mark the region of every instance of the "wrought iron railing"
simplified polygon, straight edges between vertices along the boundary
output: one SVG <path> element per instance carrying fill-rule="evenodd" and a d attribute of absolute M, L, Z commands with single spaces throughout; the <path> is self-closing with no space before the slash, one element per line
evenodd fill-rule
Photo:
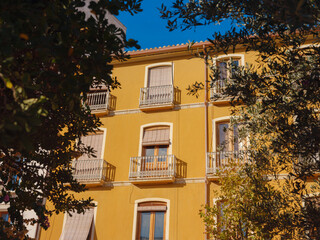
<path fill-rule="evenodd" d="M 224 170 L 234 166 L 240 165 L 245 163 L 248 159 L 248 155 L 246 151 L 219 151 L 215 152 L 211 152 L 207 153 L 206 164 L 206 174 L 209 175 L 216 175 L 218 170 Z"/>
<path fill-rule="evenodd" d="M 114 171 L 115 173 L 114 167 L 106 162 L 105 160 L 101 159 L 87 159 L 85 160 L 74 160 L 72 165 L 73 169 L 73 176 L 77 181 L 87 183 L 93 182 L 108 181 L 112 181 L 114 178 Z"/>
<path fill-rule="evenodd" d="M 180 102 L 180 94 L 181 96 L 180 90 L 172 85 L 165 85 L 163 86 L 158 86 L 142 88 L 140 90 L 140 106 L 148 106 L 166 104 L 175 104 Z"/>
<path fill-rule="evenodd" d="M 87 96 L 86 104 L 89 106 L 92 111 L 95 110 L 113 110 L 115 109 L 116 101 L 116 97 L 111 94 L 107 91 L 104 91 L 100 92 L 88 93 Z"/>
<path fill-rule="evenodd" d="M 155 179 L 159 178 L 160 179 L 162 178 L 175 177 L 176 173 L 176 157 L 173 155 L 164 155 L 162 156 L 150 156 L 132 157 L 130 160 L 129 179 L 133 180 L 136 179 L 150 179 L 154 178 Z"/>

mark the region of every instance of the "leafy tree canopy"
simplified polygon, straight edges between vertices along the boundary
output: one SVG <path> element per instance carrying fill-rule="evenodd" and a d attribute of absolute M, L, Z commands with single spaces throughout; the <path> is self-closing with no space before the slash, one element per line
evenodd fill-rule
<path fill-rule="evenodd" d="M 45 230 L 49 225 L 48 218 L 49 214 L 74 210 L 82 212 L 92 204 L 90 199 L 78 199 L 71 193 L 84 191 L 84 186 L 76 182 L 72 177 L 71 162 L 76 153 L 94 154 L 92 149 L 76 141 L 79 137 L 95 131 L 101 125 L 98 118 L 91 114 L 90 110 L 82 104 L 91 85 L 103 83 L 111 89 L 120 85 L 117 79 L 111 77 L 112 69 L 111 60 L 116 59 L 122 60 L 126 58 L 124 47 L 138 46 L 134 40 L 127 40 L 123 31 L 107 21 L 106 12 L 116 15 L 121 11 L 127 11 L 133 14 L 140 11 L 141 0 L 86 1 L 82 0 L 1 0 L 0 5 L 0 159 L 0 180 L 1 184 L 0 203 L 9 203 L 10 222 L 0 221 L 0 239 L 27 239 L 22 213 L 27 210 L 34 210 L 39 218 L 30 220 L 32 224 L 38 221 Z M 42 205 L 45 198 L 55 206 L 53 211 Z M 89 2 L 90 16 L 86 15 L 81 9 Z"/>
<path fill-rule="evenodd" d="M 247 51 L 254 51 L 257 55 L 256 64 L 237 67 L 229 63 L 228 70 L 233 72 L 232 79 L 225 79 L 224 96 L 229 96 L 232 100 L 235 123 L 241 126 L 242 140 L 247 139 L 250 144 L 245 148 L 247 163 L 233 171 L 221 171 L 220 176 L 221 190 L 219 195 L 226 203 L 224 219 L 226 228 L 219 228 L 219 223 L 215 220 L 221 213 L 217 207 L 209 208 L 202 215 L 210 233 L 220 239 L 320 239 L 320 222 L 314 215 L 319 212 L 319 202 L 314 196 L 320 191 L 317 175 L 320 170 L 319 152 L 320 142 L 320 123 L 319 119 L 320 99 L 320 59 L 319 30 L 320 2 L 311 0 L 283 0 L 278 1 L 268 0 L 255 1 L 219 0 L 177 0 L 170 6 L 163 5 L 161 9 L 162 17 L 168 20 L 168 27 L 171 31 L 177 28 L 185 29 L 208 24 L 217 24 L 227 19 L 232 21 L 232 27 L 225 34 L 213 33 L 211 41 L 212 47 L 205 52 L 199 51 L 198 56 L 206 58 L 209 63 L 215 61 L 215 57 L 222 53 L 236 51 L 236 47 L 242 46 Z M 219 82 L 219 70 L 213 63 L 211 67 L 211 87 Z M 202 87 L 198 83 L 190 87 L 191 92 L 196 94 Z"/>

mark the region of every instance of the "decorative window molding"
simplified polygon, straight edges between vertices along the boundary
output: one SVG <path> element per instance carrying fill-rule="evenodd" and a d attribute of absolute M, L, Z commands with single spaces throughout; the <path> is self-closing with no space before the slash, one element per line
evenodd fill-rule
<path fill-rule="evenodd" d="M 132 236 L 132 240 L 136 240 L 138 223 L 138 212 L 139 205 L 140 203 L 157 202 L 162 202 L 166 204 L 165 227 L 165 233 L 164 240 L 169 240 L 169 229 L 170 211 L 170 200 L 162 198 L 143 198 L 145 199 L 140 199 L 135 201 L 134 210 L 133 227 Z M 156 210 L 155 207 L 154 210 Z M 163 211 L 163 209 L 160 210 Z"/>
<path fill-rule="evenodd" d="M 244 58 L 244 54 L 228 54 L 224 55 L 221 55 L 217 57 L 213 58 L 213 65 L 216 66 L 217 61 L 220 61 L 226 59 L 226 60 L 228 59 L 235 58 L 240 59 L 240 66 L 244 66 L 245 64 Z"/>

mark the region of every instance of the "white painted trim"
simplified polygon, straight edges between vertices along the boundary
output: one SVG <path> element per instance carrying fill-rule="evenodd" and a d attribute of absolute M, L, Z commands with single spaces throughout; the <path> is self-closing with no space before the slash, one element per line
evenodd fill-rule
<path fill-rule="evenodd" d="M 144 87 L 148 87 L 148 77 L 149 69 L 162 66 L 172 66 L 172 84 L 173 86 L 174 78 L 174 63 L 172 62 L 164 62 L 160 63 L 157 63 L 149 65 L 145 67 L 145 74 Z"/>
<path fill-rule="evenodd" d="M 140 131 L 139 146 L 138 155 L 139 157 L 142 156 L 142 141 L 143 137 L 144 129 L 148 127 L 159 126 L 169 126 L 170 128 L 170 142 L 168 150 L 168 155 L 170 155 L 172 154 L 172 150 L 173 134 L 173 123 L 169 122 L 155 122 L 146 124 L 140 126 Z"/>
<path fill-rule="evenodd" d="M 107 129 L 105 128 L 99 128 L 99 131 L 103 131 L 103 139 L 101 153 L 101 159 L 104 159 L 104 155 L 106 142 Z"/>
<path fill-rule="evenodd" d="M 305 44 L 301 45 L 298 49 L 301 49 L 309 47 L 319 47 L 320 45 L 320 44 Z"/>
<path fill-rule="evenodd" d="M 94 240 L 94 236 L 95 230 L 96 220 L 97 212 L 98 202 L 94 201 L 92 202 L 95 204 L 94 211 L 94 216 L 92 229 L 91 234 L 91 239 L 89 240 Z"/>
<path fill-rule="evenodd" d="M 225 55 L 221 55 L 217 57 L 214 57 L 213 60 L 213 65 L 216 66 L 216 62 L 217 60 L 226 58 L 226 59 L 234 57 L 240 58 L 240 66 L 244 66 L 245 64 L 244 58 L 244 54 L 227 54 Z"/>
<path fill-rule="evenodd" d="M 135 240 L 136 238 L 137 222 L 137 218 L 138 210 L 137 212 L 138 204 L 144 202 L 149 202 L 156 201 L 165 202 L 167 206 L 166 217 L 165 235 L 165 239 L 163 240 L 169 240 L 169 229 L 170 211 L 170 200 L 162 198 L 145 198 L 143 199 L 139 199 L 135 201 L 134 210 L 133 228 L 132 235 L 132 240 Z"/>
<path fill-rule="evenodd" d="M 94 240 L 94 233 L 96 222 L 96 218 L 97 212 L 98 202 L 94 201 L 91 202 L 95 204 L 94 211 L 94 216 L 92 230 L 90 240 Z M 64 231 L 66 220 L 66 213 L 67 215 L 66 211 L 64 214 L 64 218 L 63 223 L 61 235 L 59 239 L 60 240 L 66 240 L 68 239 L 64 239 Z"/>

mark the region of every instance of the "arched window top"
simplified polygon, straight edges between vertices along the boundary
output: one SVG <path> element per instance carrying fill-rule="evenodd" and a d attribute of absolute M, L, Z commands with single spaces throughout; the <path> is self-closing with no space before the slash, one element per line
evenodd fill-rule
<path fill-rule="evenodd" d="M 150 154 L 155 154 L 168 155 L 172 154 L 173 129 L 173 124 L 168 122 L 158 122 L 154 123 L 151 123 L 143 125 L 140 128 L 140 137 L 139 152 L 139 156 L 145 156 L 150 152 Z M 154 146 L 155 150 L 151 150 L 152 146 Z"/>
<path fill-rule="evenodd" d="M 173 63 L 171 62 L 165 62 L 163 63 L 159 63 L 146 66 L 145 85 L 145 87 L 149 87 L 166 86 L 173 85 Z"/>

